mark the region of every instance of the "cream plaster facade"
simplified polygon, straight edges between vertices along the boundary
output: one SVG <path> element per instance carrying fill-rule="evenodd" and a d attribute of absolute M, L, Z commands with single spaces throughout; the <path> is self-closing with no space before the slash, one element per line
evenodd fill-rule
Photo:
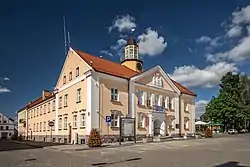
<path fill-rule="evenodd" d="M 100 130 L 101 135 L 115 136 L 119 135 L 119 117 L 129 115 L 136 118 L 136 134 L 144 136 L 147 135 L 170 135 L 190 133 L 194 133 L 195 105 L 194 100 L 195 96 L 183 94 L 173 83 L 160 66 L 156 66 L 148 70 L 138 74 L 128 79 L 107 74 L 96 70 L 84 60 L 71 48 L 70 48 L 62 69 L 55 89 L 51 94 L 46 96 L 47 91 L 43 91 L 40 102 L 31 107 L 27 107 L 18 111 L 18 119 L 25 120 L 25 127 L 22 121 L 18 121 L 19 134 L 23 134 L 31 140 L 39 140 L 72 143 L 84 143 L 92 128 L 96 128 Z M 105 118 L 107 116 L 112 116 L 112 121 L 111 126 L 107 125 Z M 48 124 L 49 121 L 54 121 L 54 126 L 49 128 Z"/>

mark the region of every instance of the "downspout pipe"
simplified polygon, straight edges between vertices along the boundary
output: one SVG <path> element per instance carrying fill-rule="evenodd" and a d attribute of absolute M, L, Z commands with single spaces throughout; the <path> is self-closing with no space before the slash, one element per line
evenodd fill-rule
<path fill-rule="evenodd" d="M 183 94 L 181 92 L 179 95 L 179 136 L 180 136 L 184 135 L 182 133 L 183 124 L 182 123 L 182 118 L 183 114 L 182 116 L 182 109 L 181 111 L 182 107 L 181 109 L 182 104 L 181 106 L 182 102 L 181 104 L 181 98 Z"/>

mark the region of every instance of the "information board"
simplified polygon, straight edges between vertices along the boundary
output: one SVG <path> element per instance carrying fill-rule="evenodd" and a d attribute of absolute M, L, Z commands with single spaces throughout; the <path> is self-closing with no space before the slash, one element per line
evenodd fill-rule
<path fill-rule="evenodd" d="M 120 132 L 122 137 L 131 137 L 135 135 L 135 119 L 133 118 L 121 118 L 121 132 Z"/>

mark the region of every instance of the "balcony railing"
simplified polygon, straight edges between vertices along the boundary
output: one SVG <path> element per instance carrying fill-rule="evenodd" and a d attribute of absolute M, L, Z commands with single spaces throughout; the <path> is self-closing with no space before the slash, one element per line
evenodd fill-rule
<path fill-rule="evenodd" d="M 136 59 L 140 61 L 143 61 L 143 58 L 139 56 L 136 58 L 132 56 L 129 56 L 125 57 L 124 55 L 120 57 L 120 61 L 123 61 L 127 59 Z"/>

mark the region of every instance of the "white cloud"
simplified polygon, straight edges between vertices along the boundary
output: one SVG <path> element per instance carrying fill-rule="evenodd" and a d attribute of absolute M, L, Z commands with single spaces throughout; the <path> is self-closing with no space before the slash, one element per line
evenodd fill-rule
<path fill-rule="evenodd" d="M 125 39 L 118 39 L 115 45 L 112 45 L 110 48 L 112 51 L 113 49 L 114 53 L 115 51 L 118 56 L 122 56 L 123 52 L 122 52 L 124 47 L 127 42 Z"/>
<path fill-rule="evenodd" d="M 213 54 L 211 54 L 207 56 L 206 57 L 208 61 L 215 62 L 227 60 L 231 60 L 235 62 L 238 62 L 250 59 L 250 36 L 246 37 L 245 37 L 239 41 L 238 45 L 233 48 L 232 49 L 225 52 L 221 52 L 211 55 Z"/>
<path fill-rule="evenodd" d="M 237 37 L 239 37 L 241 35 L 242 31 L 242 27 L 240 26 L 235 26 L 231 27 L 231 29 L 229 31 L 228 30 L 226 36 L 230 38 Z"/>
<path fill-rule="evenodd" d="M 158 32 L 151 29 L 151 28 L 147 28 L 149 29 L 146 29 L 146 32 L 138 36 L 138 40 L 139 50 L 140 54 L 145 55 L 153 56 L 161 54 L 165 49 L 167 46 L 167 42 L 165 42 L 164 37 L 160 36 L 159 36 Z"/>
<path fill-rule="evenodd" d="M 196 40 L 197 43 L 209 43 L 212 39 L 210 37 L 206 36 L 203 36 L 197 39 Z"/>
<path fill-rule="evenodd" d="M 103 54 L 108 55 L 112 57 L 113 57 L 113 54 L 110 52 L 106 50 L 101 50 L 100 53 Z"/>
<path fill-rule="evenodd" d="M 189 66 L 186 66 L 176 67 L 174 71 L 170 76 L 172 78 L 178 82 L 179 82 L 185 86 L 190 87 L 196 87 L 211 88 L 217 86 L 220 82 L 221 77 L 226 74 L 226 73 L 231 71 L 234 72 L 238 72 L 239 70 L 235 65 L 234 63 L 221 62 L 208 66 L 203 69 L 198 68 L 193 65 Z"/>
<path fill-rule="evenodd" d="M 195 105 L 195 112 L 196 118 L 200 118 L 201 115 L 205 112 L 205 108 L 206 106 L 209 102 L 209 101 L 204 100 L 200 100 L 196 102 Z"/>
<path fill-rule="evenodd" d="M 238 25 L 244 23 L 250 23 L 250 5 L 248 6 L 243 8 L 239 11 L 236 11 L 232 13 L 232 23 L 236 25 Z"/>
<path fill-rule="evenodd" d="M 6 77 L 4 78 L 2 79 L 6 81 L 7 81 L 11 80 L 10 79 Z"/>
<path fill-rule="evenodd" d="M 120 32 L 131 30 L 131 29 L 136 27 L 135 20 L 135 18 L 130 16 L 131 15 L 127 15 L 123 16 L 117 16 L 112 25 L 112 26 L 109 27 L 109 32 L 110 32 L 114 29 L 118 29 L 119 33 Z"/>
<path fill-rule="evenodd" d="M 0 86 L 0 94 L 3 93 L 5 93 L 10 92 L 10 89 L 3 87 Z"/>

